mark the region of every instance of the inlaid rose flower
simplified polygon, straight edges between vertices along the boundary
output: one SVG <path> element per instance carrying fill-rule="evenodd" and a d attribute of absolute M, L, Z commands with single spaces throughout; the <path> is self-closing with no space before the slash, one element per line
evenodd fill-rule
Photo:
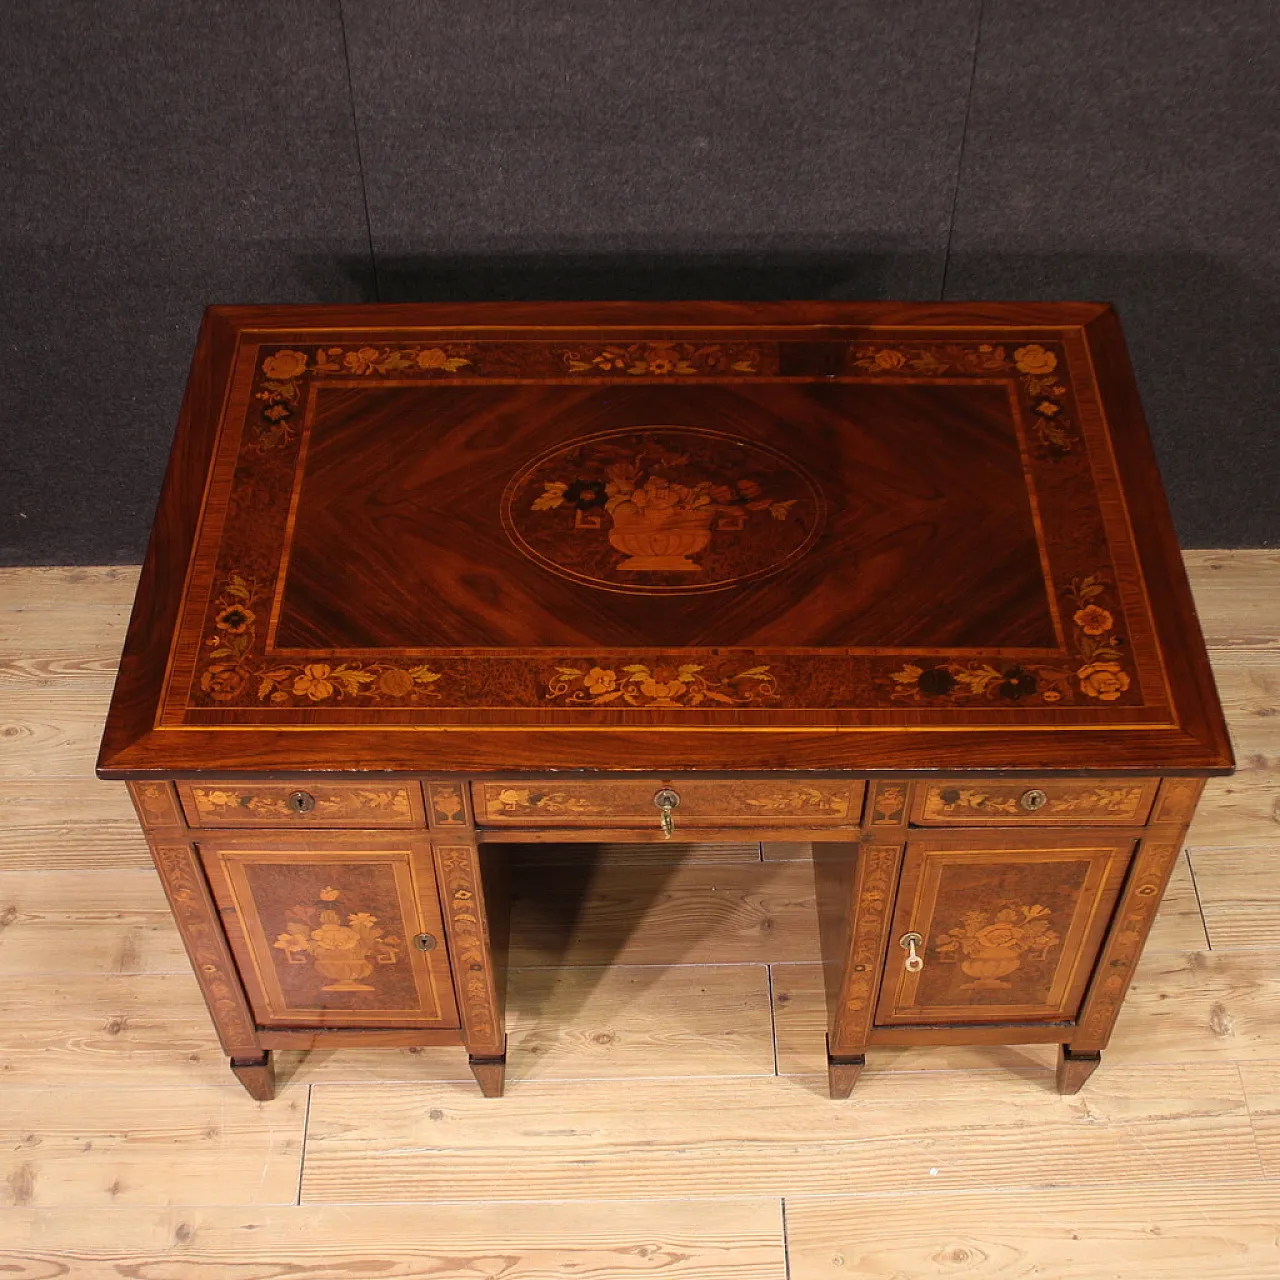
<path fill-rule="evenodd" d="M 891 349 L 883 349 L 875 353 L 873 360 L 875 367 L 884 370 L 895 370 L 903 367 L 906 363 L 907 357 L 903 352 Z"/>
<path fill-rule="evenodd" d="M 292 350 L 283 350 L 263 360 L 263 372 L 269 378 L 276 381 L 288 381 L 300 375 L 306 371 L 308 359 L 305 353 Z"/>
<path fill-rule="evenodd" d="M 1047 375 L 1057 367 L 1058 361 L 1056 355 L 1037 344 L 1031 344 L 1016 349 L 1014 353 L 1015 366 L 1022 373 L 1036 375 Z"/>
<path fill-rule="evenodd" d="M 1130 678 L 1117 662 L 1110 661 L 1099 661 L 1089 663 L 1079 669 L 1077 675 L 1082 691 L 1089 696 L 1098 698 L 1103 701 L 1115 701 L 1130 685 Z"/>
<path fill-rule="evenodd" d="M 214 699 L 220 701 L 231 701 L 242 692 L 247 682 L 247 677 L 244 671 L 235 666 L 227 664 L 215 664 L 207 669 L 203 674 L 200 681 L 201 688 Z"/>

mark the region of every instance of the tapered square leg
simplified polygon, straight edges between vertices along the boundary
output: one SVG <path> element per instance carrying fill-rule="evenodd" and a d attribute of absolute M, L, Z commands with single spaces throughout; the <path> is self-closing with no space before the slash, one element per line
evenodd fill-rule
<path fill-rule="evenodd" d="M 255 1058 L 230 1058 L 230 1069 L 249 1094 L 256 1100 L 265 1102 L 273 1099 L 275 1095 L 275 1070 L 271 1051 L 267 1050 Z"/>
<path fill-rule="evenodd" d="M 1101 1052 L 1074 1052 L 1066 1045 L 1060 1045 L 1056 1074 L 1057 1091 L 1063 1095 L 1076 1094 L 1101 1062 Z"/>
<path fill-rule="evenodd" d="M 486 1097 L 501 1097 L 504 1089 L 506 1058 L 505 1054 L 500 1057 L 486 1057 L 469 1056 L 469 1066 L 480 1088 L 482 1095 Z"/>
<path fill-rule="evenodd" d="M 849 1097 L 865 1065 L 865 1054 L 849 1057 L 828 1057 L 829 1093 L 833 1099 L 841 1099 Z"/>

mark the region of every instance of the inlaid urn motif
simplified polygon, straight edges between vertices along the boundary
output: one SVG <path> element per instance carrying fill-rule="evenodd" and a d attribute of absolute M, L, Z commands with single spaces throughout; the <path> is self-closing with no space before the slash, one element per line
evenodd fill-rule
<path fill-rule="evenodd" d="M 375 988 L 360 981 L 373 973 L 375 964 L 390 965 L 398 960 L 401 938 L 384 933 L 373 915 L 366 912 L 344 912 L 336 905 L 342 891 L 326 886 L 320 893 L 320 902 L 314 906 L 298 904 L 290 908 L 286 931 L 280 934 L 273 945 L 284 953 L 290 965 L 313 963 L 317 972 L 331 981 L 321 989 L 331 992 L 373 992 Z"/>
<path fill-rule="evenodd" d="M 1050 928 L 1051 911 L 1041 904 L 1025 905 L 1006 903 L 994 912 L 970 911 L 964 914 L 962 924 L 947 931 L 936 944 L 936 951 L 942 960 L 952 962 L 960 960 L 961 969 L 974 980 L 963 985 L 959 990 L 988 991 L 1009 989 L 1012 984 L 1004 980 L 1022 966 L 1024 956 L 1036 960 L 1044 960 L 1049 951 L 1061 942 L 1059 934 Z"/>
<path fill-rule="evenodd" d="M 820 530 L 825 505 L 817 485 L 796 465 L 770 446 L 701 428 L 657 426 L 605 433 L 576 440 L 540 456 L 512 481 L 503 498 L 503 519 L 508 535 L 521 551 L 555 573 L 616 591 L 689 593 L 727 588 L 739 582 L 776 573 L 806 550 Z"/>

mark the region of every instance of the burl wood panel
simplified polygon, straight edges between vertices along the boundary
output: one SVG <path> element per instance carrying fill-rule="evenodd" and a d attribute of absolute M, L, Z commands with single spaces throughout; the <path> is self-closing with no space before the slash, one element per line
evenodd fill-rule
<path fill-rule="evenodd" d="M 1093 832 L 1055 838 L 1003 835 L 958 842 L 956 837 L 918 838 L 907 843 L 877 1019 L 878 1024 L 1055 1021 L 1075 1018 L 1136 843 L 1132 835 L 1108 837 Z M 917 949 L 924 966 L 912 973 L 901 940 L 911 931 L 923 937 Z"/>
<path fill-rule="evenodd" d="M 458 1026 L 429 850 L 425 840 L 379 839 L 368 834 L 303 838 L 274 834 L 257 837 L 216 837 L 200 839 L 201 854 L 259 1022 L 271 1026 L 454 1027 Z M 428 934 L 431 950 L 419 950 L 414 938 Z"/>
<path fill-rule="evenodd" d="M 911 810 L 910 822 L 924 826 L 990 825 L 1013 826 L 1057 825 L 1138 825 L 1144 823 L 1151 810 L 1160 780 L 1115 778 L 1051 779 L 957 779 L 919 784 Z"/>
<path fill-rule="evenodd" d="M 195 827 L 364 828 L 411 828 L 425 825 L 420 787 L 415 783 L 305 781 L 296 783 L 218 782 L 210 784 L 179 783 L 178 790 L 188 822 Z"/>
<path fill-rule="evenodd" d="M 473 796 L 480 823 L 540 826 L 606 825 L 616 827 L 658 827 L 661 816 L 654 797 L 661 791 L 673 790 L 680 800 L 672 815 L 677 828 L 698 824 L 749 825 L 764 828 L 788 826 L 856 825 L 860 818 L 864 785 L 861 781 L 796 779 L 723 781 L 676 779 L 644 781 L 557 781 L 532 784 L 520 781 L 473 784 Z"/>
<path fill-rule="evenodd" d="M 327 767 L 458 773 L 550 768 L 681 769 L 1107 768 L 1225 770 L 1231 756 L 1117 327 L 1108 308 L 1085 304 L 710 304 L 705 305 L 215 309 L 206 320 L 104 742 L 102 772 Z M 415 725 L 456 731 L 422 736 L 396 732 Z"/>

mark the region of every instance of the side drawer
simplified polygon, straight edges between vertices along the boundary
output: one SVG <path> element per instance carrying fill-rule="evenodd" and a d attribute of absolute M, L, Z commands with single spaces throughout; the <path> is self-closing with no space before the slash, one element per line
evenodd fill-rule
<path fill-rule="evenodd" d="M 1078 778 L 1074 779 L 955 779 L 917 785 L 908 820 L 918 826 L 1044 825 L 1137 825 L 1147 822 L 1159 784 L 1160 778 Z"/>
<path fill-rule="evenodd" d="M 222 782 L 206 783 L 178 783 L 178 791 L 187 820 L 193 826 L 208 828 L 274 828 L 289 829 L 311 827 L 344 828 L 417 828 L 426 826 L 420 786 L 415 782 L 342 782 L 309 780 L 295 783 Z"/>
<path fill-rule="evenodd" d="M 678 826 L 736 825 L 766 827 L 793 826 L 856 825 L 860 819 L 864 782 L 838 779 L 722 781 L 653 779 L 612 781 L 480 782 L 471 784 L 477 822 L 493 825 L 652 827 L 660 822 L 655 796 L 667 788 L 680 799 L 672 812 Z"/>

